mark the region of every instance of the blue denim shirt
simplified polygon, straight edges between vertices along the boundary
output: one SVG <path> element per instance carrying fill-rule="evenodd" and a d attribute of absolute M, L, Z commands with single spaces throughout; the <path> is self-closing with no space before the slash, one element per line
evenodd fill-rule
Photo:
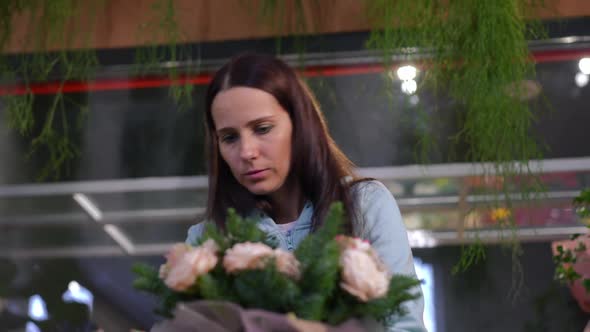
<path fill-rule="evenodd" d="M 369 181 L 359 182 L 352 187 L 353 196 L 357 203 L 358 213 L 354 227 L 355 235 L 369 241 L 392 273 L 405 275 L 416 276 L 412 255 L 406 231 L 398 206 L 389 190 L 379 181 Z M 284 234 L 271 218 L 260 212 L 254 212 L 260 215 L 259 227 L 270 236 L 277 239 L 280 248 L 290 251 L 294 250 L 305 237 L 310 233 L 313 213 L 313 206 L 309 201 L 304 207 L 293 227 Z M 421 295 L 417 300 L 406 303 L 405 307 L 408 314 L 399 320 L 389 331 L 394 332 L 421 332 L 426 331 L 423 321 L 423 300 L 421 288 L 417 287 L 413 290 Z M 188 232 L 187 243 L 194 243 L 202 234 L 204 227 L 204 222 L 191 227 Z"/>

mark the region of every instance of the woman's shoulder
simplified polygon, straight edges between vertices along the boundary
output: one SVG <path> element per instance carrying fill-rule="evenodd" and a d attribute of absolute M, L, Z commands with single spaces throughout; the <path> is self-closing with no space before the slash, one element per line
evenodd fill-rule
<path fill-rule="evenodd" d="M 354 201 L 356 212 L 357 234 L 364 236 L 369 236 L 369 233 L 377 231 L 378 232 L 384 231 L 393 225 L 402 225 L 403 223 L 397 203 L 391 192 L 382 182 L 372 179 L 363 179 L 351 185 L 352 197 Z"/>
<path fill-rule="evenodd" d="M 196 224 L 192 225 L 188 230 L 187 233 L 187 237 L 185 241 L 185 243 L 193 245 L 195 245 L 202 236 L 204 232 L 206 226 L 209 222 L 205 221 L 201 221 Z"/>
<path fill-rule="evenodd" d="M 370 178 L 365 178 L 363 179 L 355 180 L 351 185 L 351 190 L 353 195 L 357 200 L 363 201 L 370 200 L 382 197 L 393 198 L 393 197 L 389 189 L 381 182 L 377 180 Z"/>

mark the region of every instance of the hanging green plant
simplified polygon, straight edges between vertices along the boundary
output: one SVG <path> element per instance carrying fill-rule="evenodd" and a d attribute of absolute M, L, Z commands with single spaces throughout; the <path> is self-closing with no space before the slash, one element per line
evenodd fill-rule
<path fill-rule="evenodd" d="M 100 0 L 81 3 L 75 0 L 9 0 L 0 3 L 0 50 L 4 53 L 0 60 L 0 78 L 5 85 L 19 84 L 25 87 L 25 91 L 17 91 L 2 97 L 8 125 L 23 136 L 31 139 L 30 158 L 41 153 L 46 160 L 37 175 L 38 180 L 59 179 L 66 175 L 79 154 L 79 145 L 69 137 L 82 128 L 88 106 L 75 100 L 63 92 L 64 83 L 70 81 L 89 81 L 99 65 L 93 39 L 95 32 L 94 14 L 104 7 L 107 1 Z M 177 22 L 175 0 L 153 0 L 149 14 L 138 28 L 138 40 L 147 46 L 136 51 L 136 74 L 168 74 L 173 83 L 170 88 L 170 96 L 181 109 L 185 109 L 192 104 L 193 85 L 185 82 L 179 71 L 180 65 L 184 63 L 186 69 L 183 75 L 199 69 L 192 60 L 189 46 L 181 45 L 182 35 Z M 32 49 L 35 53 L 12 56 L 5 53 L 14 29 L 14 23 L 18 17 L 28 19 L 28 33 L 20 45 L 24 49 Z M 39 97 L 30 89 L 36 83 L 53 83 L 58 87 L 51 97 L 47 110 L 40 116 L 34 114 L 34 106 Z M 84 29 L 76 30 L 72 29 L 75 20 L 84 17 Z M 81 50 L 70 51 L 73 44 L 81 45 Z M 69 121 L 76 112 L 78 120 L 73 125 Z M 160 68 L 165 61 L 171 65 L 166 68 Z M 167 41 L 164 46 L 156 44 L 162 40 Z"/>
<path fill-rule="evenodd" d="M 258 21 L 272 29 L 275 33 L 275 54 L 282 54 L 285 52 L 283 42 L 283 38 L 287 35 L 292 38 L 294 50 L 298 56 L 298 63 L 300 68 L 303 68 L 305 64 L 304 56 L 306 51 L 306 36 L 313 34 L 317 27 L 321 25 L 322 14 L 329 8 L 329 4 L 327 5 L 320 0 L 262 0 L 258 3 L 246 3 L 246 8 L 252 12 L 257 14 Z M 306 4 L 310 8 L 306 13 Z"/>
<path fill-rule="evenodd" d="M 543 1 L 527 0 L 509 0 L 487 1 L 460 0 L 444 2 L 425 0 L 372 0 L 366 2 L 372 28 L 367 47 L 382 52 L 385 64 L 390 64 L 393 55 L 415 59 L 420 55 L 424 58 L 418 65 L 427 68 L 420 83 L 428 87 L 436 94 L 446 94 L 458 104 L 462 127 L 451 139 L 454 144 L 462 143 L 467 145 L 467 160 L 476 163 L 492 163 L 484 171 L 503 178 L 500 190 L 494 190 L 492 205 L 512 208 L 511 192 L 521 192 L 526 198 L 540 190 L 535 181 L 522 181 L 523 176 L 532 176 L 528 161 L 542 157 L 539 145 L 529 133 L 534 117 L 527 103 L 531 95 L 529 80 L 535 77 L 534 64 L 529 53 L 527 40 L 538 36 L 541 31 L 539 22 L 526 21 L 533 11 L 544 5 Z M 455 271 L 461 271 L 476 263 L 485 256 L 482 242 L 477 240 L 475 245 L 465 248 Z M 509 218 L 510 222 L 499 224 L 499 228 L 505 228 L 512 234 L 510 242 L 513 256 L 517 256 L 522 252 L 515 233 L 516 226 L 513 218 Z M 514 266 L 516 272 L 520 266 Z"/>
<path fill-rule="evenodd" d="M 188 75 L 199 70 L 199 59 L 192 59 L 192 51 L 190 45 L 180 43 L 184 38 L 183 33 L 178 23 L 176 4 L 174 0 L 152 0 L 151 9 L 138 28 L 138 39 L 141 44 L 147 46 L 138 48 L 135 54 L 135 74 L 140 75 L 159 73 L 167 74 L 172 82 L 169 89 L 169 95 L 175 102 L 180 110 L 185 110 L 192 105 L 192 93 L 195 86 L 182 79 L 181 75 Z M 163 63 L 170 64 L 166 68 L 162 68 Z M 167 41 L 163 46 L 158 41 Z M 182 73 L 178 72 L 183 65 Z"/>
<path fill-rule="evenodd" d="M 39 0 L 23 1 L 13 0 L 0 3 L 0 23 L 3 29 L 0 38 L 0 50 L 4 51 L 13 31 L 13 24 L 17 17 L 28 19 L 29 27 L 28 33 L 22 42 L 23 46 L 32 48 L 36 53 L 16 55 L 16 59 L 5 54 L 0 60 L 0 73 L 2 81 L 21 84 L 27 89 L 23 92 L 17 92 L 3 97 L 8 125 L 23 136 L 31 138 L 31 149 L 29 156 L 35 155 L 40 150 L 46 150 L 47 163 L 43 165 L 38 175 L 39 179 L 46 179 L 50 177 L 59 178 L 68 165 L 78 154 L 78 147 L 67 137 L 76 129 L 69 124 L 65 113 L 73 111 L 83 115 L 87 109 L 86 105 L 79 105 L 69 102 L 70 98 L 62 92 L 63 82 L 70 80 L 86 80 L 94 71 L 98 63 L 95 51 L 86 51 L 68 52 L 64 50 L 49 52 L 42 52 L 57 45 L 67 45 L 79 39 L 85 45 L 90 45 L 92 28 L 94 23 L 92 19 L 88 20 L 89 32 L 83 33 L 67 29 L 73 18 L 82 15 L 91 18 L 88 11 L 92 12 L 96 6 L 102 5 L 103 1 L 97 1 L 85 8 L 87 12 L 82 12 L 78 2 L 73 0 L 61 0 L 43 1 Z M 34 106 L 36 98 L 31 89 L 32 84 L 52 81 L 61 82 L 45 113 L 40 117 L 34 116 Z M 40 125 L 34 122 L 42 118 Z M 72 110 L 72 105 L 78 106 Z"/>

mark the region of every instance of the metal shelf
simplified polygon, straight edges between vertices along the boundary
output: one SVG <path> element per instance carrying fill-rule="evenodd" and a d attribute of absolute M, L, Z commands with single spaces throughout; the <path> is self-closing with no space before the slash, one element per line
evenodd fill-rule
<path fill-rule="evenodd" d="M 164 253 L 171 244 L 183 240 L 187 229 L 204 212 L 207 190 L 207 178 L 203 176 L 173 177 L 0 186 L 0 235 L 10 235 L 10 239 L 2 240 L 0 257 L 55 257 L 121 255 L 150 255 Z M 494 185 L 495 177 L 492 165 L 482 164 L 441 164 L 426 166 L 407 166 L 357 169 L 360 175 L 379 179 L 393 192 L 408 228 L 411 246 L 424 247 L 473 242 L 476 238 L 490 243 L 496 241 L 504 234 L 489 216 L 493 208 L 501 208 L 502 197 L 483 193 L 481 188 Z M 590 158 L 570 158 L 535 161 L 530 164 L 548 190 L 531 199 L 515 192 L 510 194 L 519 228 L 514 234 L 521 240 L 530 241 L 564 238 L 569 234 L 584 232 L 585 228 L 572 211 L 571 202 L 582 188 L 590 186 Z M 64 234 L 53 241 L 38 241 L 44 234 Z M 522 216 L 531 213 L 531 221 Z"/>

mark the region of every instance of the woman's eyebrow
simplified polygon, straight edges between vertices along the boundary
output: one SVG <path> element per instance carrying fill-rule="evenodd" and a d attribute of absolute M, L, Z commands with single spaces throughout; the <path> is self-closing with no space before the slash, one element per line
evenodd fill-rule
<path fill-rule="evenodd" d="M 252 120 L 247 123 L 247 126 L 251 126 L 259 123 L 262 122 L 270 120 L 275 116 L 272 115 L 268 115 L 270 116 L 266 116 L 262 117 Z"/>
<path fill-rule="evenodd" d="M 268 115 L 270 116 L 265 116 L 248 121 L 246 125 L 247 126 L 249 127 L 259 123 L 262 122 L 270 120 L 275 117 L 273 116 L 275 115 Z M 217 130 L 218 135 L 220 133 L 233 130 L 235 129 L 232 127 L 224 127 L 222 128 Z"/>

